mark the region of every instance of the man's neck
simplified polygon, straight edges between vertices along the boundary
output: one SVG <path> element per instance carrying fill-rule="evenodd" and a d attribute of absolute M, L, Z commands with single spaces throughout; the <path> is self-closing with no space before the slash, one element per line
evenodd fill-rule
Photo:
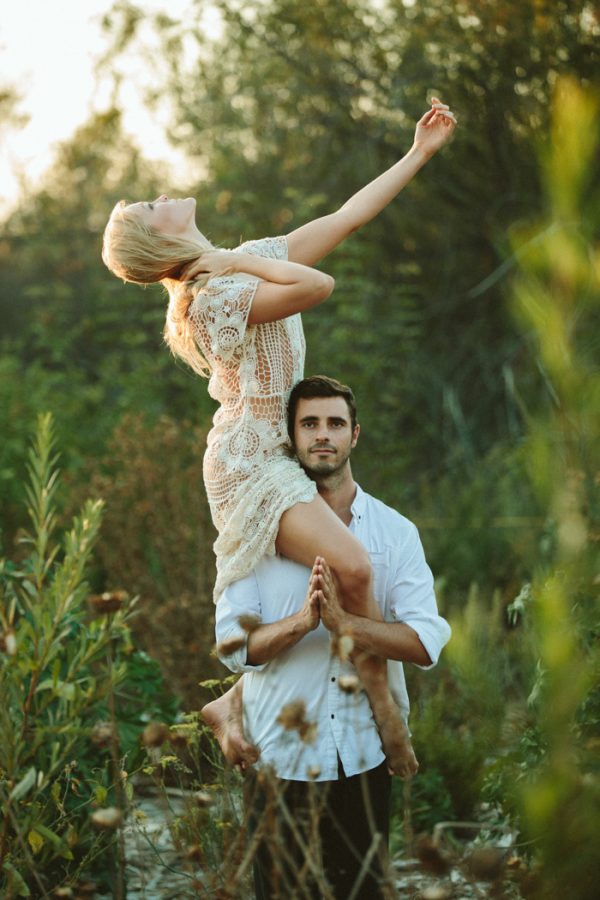
<path fill-rule="evenodd" d="M 351 508 L 356 495 L 357 487 L 353 479 L 350 464 L 346 463 L 342 470 L 326 477 L 315 478 L 319 494 L 346 525 L 350 524 L 352 517 Z"/>

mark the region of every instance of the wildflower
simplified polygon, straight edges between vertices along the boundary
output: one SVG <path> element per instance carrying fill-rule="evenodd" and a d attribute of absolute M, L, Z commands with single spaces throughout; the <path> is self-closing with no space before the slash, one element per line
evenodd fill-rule
<path fill-rule="evenodd" d="M 104 615 L 116 612 L 121 609 L 127 597 L 126 591 L 112 591 L 99 594 L 94 594 L 89 596 L 88 603 L 92 610 L 98 615 Z"/>
<path fill-rule="evenodd" d="M 106 807 L 108 808 L 99 809 L 92 813 L 90 817 L 93 825 L 99 830 L 112 831 L 117 829 L 122 825 L 123 817 L 121 810 L 115 807 Z"/>

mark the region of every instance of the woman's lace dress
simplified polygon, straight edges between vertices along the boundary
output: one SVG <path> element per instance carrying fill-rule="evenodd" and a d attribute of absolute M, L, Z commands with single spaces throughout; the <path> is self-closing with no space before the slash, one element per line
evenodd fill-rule
<path fill-rule="evenodd" d="M 221 404 L 215 415 L 204 458 L 204 479 L 213 521 L 219 533 L 214 546 L 217 562 L 216 600 L 226 585 L 247 575 L 262 556 L 275 553 L 275 542 L 282 513 L 297 503 L 312 501 L 317 489 L 292 455 L 287 430 L 287 401 L 293 385 L 303 377 L 305 345 L 300 314 L 266 324 L 248 325 L 247 321 L 259 278 L 243 274 L 213 278 L 200 290 L 190 306 L 189 315 L 199 347 L 211 370 L 208 393 Z M 246 242 L 236 250 L 274 259 L 287 259 L 287 238 L 278 237 Z"/>

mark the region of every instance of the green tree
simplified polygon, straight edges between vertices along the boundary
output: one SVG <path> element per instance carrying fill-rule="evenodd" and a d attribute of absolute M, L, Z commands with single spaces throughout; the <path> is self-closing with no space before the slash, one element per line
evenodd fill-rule
<path fill-rule="evenodd" d="M 121 414 L 132 409 L 143 410 L 155 418 L 166 411 L 204 418 L 211 407 L 204 390 L 198 390 L 192 376 L 177 367 L 163 348 L 161 336 L 165 302 L 159 287 L 144 292 L 119 284 L 103 265 L 100 258 L 102 232 L 112 206 L 122 195 L 155 195 L 160 172 L 143 161 L 139 150 L 123 135 L 119 115 L 115 110 L 95 116 L 61 147 L 41 189 L 26 198 L 5 223 L 0 244 L 0 313 L 3 323 L 0 389 L 0 427 L 3 437 L 0 453 L 0 494 L 2 498 L 3 528 L 8 540 L 20 523 L 19 488 L 29 423 L 40 408 L 53 410 L 70 475 L 81 478 L 85 458 L 100 452 Z"/>
<path fill-rule="evenodd" d="M 536 377 L 526 342 L 505 312 L 503 275 L 513 266 L 508 235 L 515 222 L 530 219 L 540 209 L 541 193 L 532 145 L 548 124 L 549 96 L 558 72 L 569 71 L 590 80 L 597 64 L 596 24 L 588 3 L 440 0 L 414 4 L 391 0 L 374 8 L 363 0 L 330 0 L 304 5 L 288 0 L 216 4 L 224 29 L 216 40 L 205 28 L 206 3 L 195 3 L 193 15 L 180 24 L 161 14 L 154 21 L 161 38 L 157 59 L 163 87 L 152 95 L 171 110 L 171 136 L 194 159 L 204 162 L 209 178 L 198 186 L 200 224 L 213 240 L 233 244 L 240 238 L 286 230 L 333 207 L 409 147 L 414 123 L 433 91 L 450 101 L 462 123 L 453 146 L 425 170 L 399 201 L 327 262 L 338 282 L 332 301 L 305 317 L 309 371 L 327 369 L 354 383 L 363 399 L 364 460 L 378 458 L 378 467 L 363 463 L 364 481 L 394 502 L 414 493 L 417 474 L 436 479 L 450 466 L 457 478 L 499 439 L 512 439 L 523 430 L 514 386 L 527 393 Z M 118 50 L 135 48 L 135 34 L 150 18 L 132 3 L 119 3 L 107 24 Z"/>

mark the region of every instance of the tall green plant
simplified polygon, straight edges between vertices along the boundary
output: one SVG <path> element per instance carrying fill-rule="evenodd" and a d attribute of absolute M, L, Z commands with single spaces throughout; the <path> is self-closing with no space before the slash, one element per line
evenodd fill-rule
<path fill-rule="evenodd" d="M 522 263 L 515 287 L 515 310 L 530 333 L 551 390 L 551 399 L 531 417 L 526 453 L 531 479 L 552 523 L 553 544 L 548 558 L 538 560 L 531 587 L 530 615 L 539 653 L 538 680 L 531 699 L 537 713 L 540 761 L 520 782 L 517 797 L 524 827 L 537 848 L 542 874 L 536 895 L 545 900 L 585 900 L 595 894 L 600 877 L 597 837 L 600 827 L 600 784 L 596 753 L 600 712 L 598 625 L 599 504 L 600 468 L 600 375 L 596 364 L 598 317 L 600 309 L 600 249 L 595 241 L 598 227 L 598 188 L 592 178 L 599 142 L 598 99 L 571 80 L 559 81 L 555 94 L 553 128 L 542 159 L 547 192 L 547 218 L 537 226 L 535 241 L 528 233 L 517 249 Z"/>
<path fill-rule="evenodd" d="M 126 804 L 126 790 L 121 778 L 123 761 L 114 714 L 115 692 L 128 676 L 128 658 L 134 656 L 121 594 L 95 596 L 95 614 L 88 609 L 89 589 L 84 576 L 101 520 L 103 502 L 88 500 L 62 540 L 57 534 L 56 509 L 58 478 L 51 416 L 40 416 L 35 441 L 29 456 L 27 496 L 30 528 L 21 540 L 29 552 L 17 563 L 0 560 L 0 749 L 0 893 L 3 897 L 30 896 L 46 897 L 59 885 L 75 883 L 85 873 L 108 875 L 113 833 L 123 811 L 92 817 L 93 809 Z"/>

